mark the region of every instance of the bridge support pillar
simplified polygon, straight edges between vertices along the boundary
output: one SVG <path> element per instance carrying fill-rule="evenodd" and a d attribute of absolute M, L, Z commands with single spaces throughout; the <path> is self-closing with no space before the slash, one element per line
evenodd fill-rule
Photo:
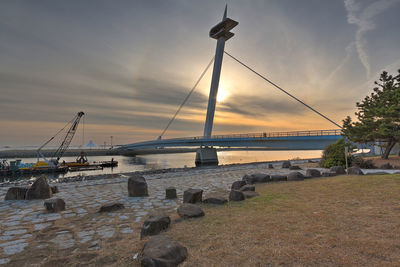
<path fill-rule="evenodd" d="M 218 159 L 217 152 L 215 148 L 206 147 L 202 147 L 198 149 L 197 148 L 196 155 L 195 164 L 197 167 L 204 166 L 214 166 L 218 165 Z"/>

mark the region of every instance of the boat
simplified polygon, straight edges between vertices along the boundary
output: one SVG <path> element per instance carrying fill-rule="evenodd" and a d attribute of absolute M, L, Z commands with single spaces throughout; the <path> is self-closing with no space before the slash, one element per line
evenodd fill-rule
<path fill-rule="evenodd" d="M 118 165 L 118 161 L 112 160 L 110 161 L 104 161 L 94 162 L 94 164 L 97 164 L 102 167 L 112 167 L 110 168 L 117 167 Z"/>
<path fill-rule="evenodd" d="M 86 165 L 84 166 L 68 167 L 69 171 L 73 172 L 80 171 L 88 171 L 99 170 L 103 170 L 103 167 L 102 167 L 98 165 Z"/>
<path fill-rule="evenodd" d="M 54 173 L 65 173 L 68 171 L 68 167 L 58 166 L 51 166 L 47 163 L 45 162 L 29 163 L 22 163 L 20 159 L 12 161 L 11 160 L 9 164 L 7 161 L 3 160 L 1 165 L 0 172 L 1 175 L 16 175 L 31 174 Z"/>

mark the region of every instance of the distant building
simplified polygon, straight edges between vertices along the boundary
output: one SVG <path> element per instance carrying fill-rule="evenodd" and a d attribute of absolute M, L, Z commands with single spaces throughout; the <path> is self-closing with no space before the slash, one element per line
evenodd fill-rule
<path fill-rule="evenodd" d="M 88 144 L 85 145 L 85 147 L 92 148 L 96 148 L 99 146 L 92 142 L 94 141 L 90 140 L 88 143 Z"/>

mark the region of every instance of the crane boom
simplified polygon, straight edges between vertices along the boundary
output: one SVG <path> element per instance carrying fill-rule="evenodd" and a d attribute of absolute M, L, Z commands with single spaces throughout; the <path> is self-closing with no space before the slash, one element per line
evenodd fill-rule
<path fill-rule="evenodd" d="M 53 158 L 55 158 L 58 160 L 62 157 L 65 151 L 66 151 L 70 144 L 74 136 L 81 118 L 84 114 L 85 113 L 81 111 L 80 113 L 79 111 L 73 120 L 72 124 L 67 133 L 67 134 L 64 139 L 60 146 L 56 151 L 53 156 Z"/>

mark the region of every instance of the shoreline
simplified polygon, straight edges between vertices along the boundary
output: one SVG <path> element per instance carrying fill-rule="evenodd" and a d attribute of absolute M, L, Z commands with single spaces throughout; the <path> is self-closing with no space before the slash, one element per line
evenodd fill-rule
<path fill-rule="evenodd" d="M 302 168 L 300 171 L 311 168 L 328 171 L 330 169 L 318 166 L 321 158 L 309 158 L 307 159 L 279 160 L 257 162 L 225 164 L 216 166 L 194 167 L 172 168 L 154 169 L 139 171 L 124 172 L 108 174 L 99 174 L 79 175 L 53 179 L 49 179 L 49 183 L 54 184 L 65 184 L 77 182 L 83 182 L 110 179 L 115 179 L 138 175 L 146 176 L 150 176 L 164 174 L 169 175 L 187 173 L 190 175 L 196 173 L 209 173 L 213 171 L 219 172 L 255 169 L 268 169 L 272 171 L 281 169 L 281 166 L 284 161 L 290 161 L 292 165 L 297 165 Z M 35 180 L 31 178 L 32 179 L 23 179 L 10 182 L 4 182 L 0 183 L 0 188 L 12 186 L 21 186 L 30 184 Z M 360 169 L 367 175 L 376 173 L 378 174 L 383 172 L 386 174 L 398 174 L 400 173 L 399 169 L 378 169 Z M 269 163 L 273 165 L 273 169 L 268 168 Z M 292 171 L 286 168 L 287 172 L 291 172 Z"/>
<path fill-rule="evenodd" d="M 208 172 L 214 170 L 219 171 L 222 169 L 236 169 L 235 166 L 239 169 L 256 168 L 267 168 L 263 165 L 273 164 L 274 168 L 280 167 L 281 163 L 288 160 L 274 160 L 276 161 L 251 162 L 247 163 L 237 163 L 227 164 L 215 166 L 197 167 L 153 169 L 149 170 L 128 172 L 122 172 L 118 173 L 108 174 L 79 175 L 68 177 L 59 178 L 53 179 L 49 179 L 49 183 L 67 183 L 87 181 L 98 180 L 110 178 L 120 178 L 129 175 L 149 175 L 166 174 L 188 172 L 195 171 L 204 172 Z M 0 187 L 17 186 L 26 185 L 34 181 L 31 179 L 21 179 L 16 181 L 8 182 L 4 182 L 0 183 Z M 317 164 L 321 158 L 311 158 L 309 159 L 299 159 L 289 160 L 292 163 L 296 165 L 309 163 L 312 164 Z"/>

